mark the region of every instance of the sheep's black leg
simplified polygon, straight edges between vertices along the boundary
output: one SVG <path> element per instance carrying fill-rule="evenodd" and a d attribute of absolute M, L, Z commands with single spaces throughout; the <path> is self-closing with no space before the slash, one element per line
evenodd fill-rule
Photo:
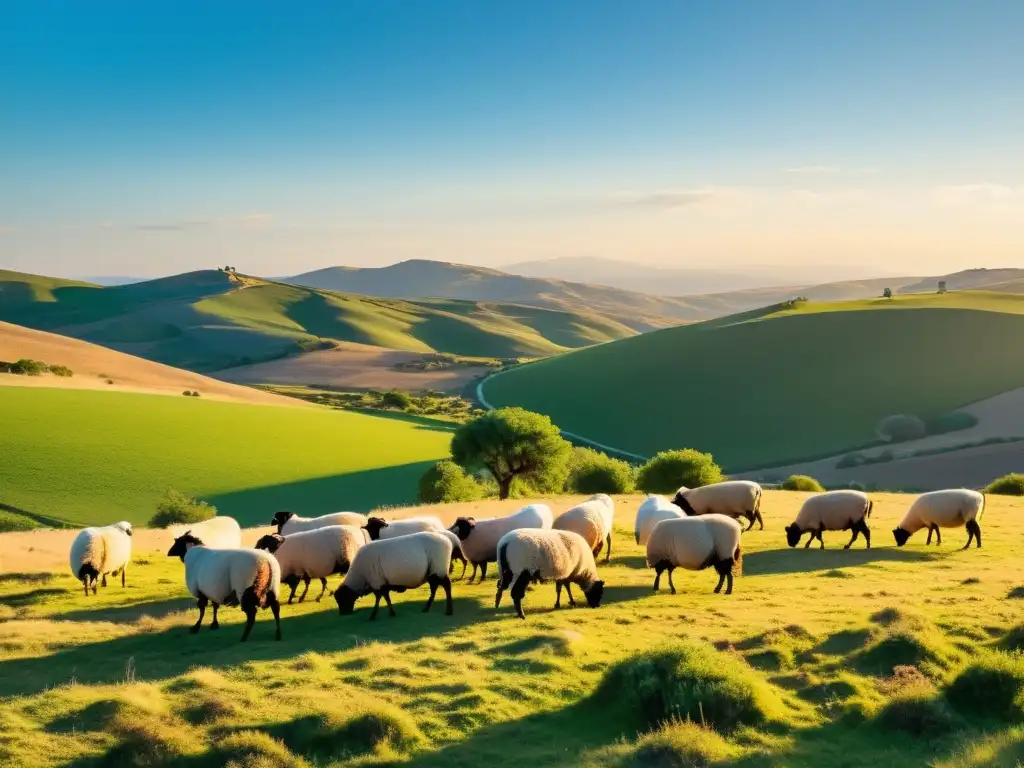
<path fill-rule="evenodd" d="M 370 616 L 370 620 L 375 620 L 378 610 L 382 594 L 379 592 L 375 592 L 375 602 L 373 610 Z"/>
<path fill-rule="evenodd" d="M 570 607 L 575 608 L 576 604 L 574 599 L 571 593 L 571 583 L 567 581 L 564 584 Z M 670 576 L 671 579 L 671 573 Z"/>
<path fill-rule="evenodd" d="M 862 534 L 866 541 L 866 548 L 869 549 L 871 548 L 871 537 L 870 530 L 866 523 L 866 520 L 861 519 L 861 530 Z"/>
<path fill-rule="evenodd" d="M 716 594 L 720 593 L 723 585 L 726 580 L 726 573 L 723 569 L 720 563 L 715 565 L 716 569 L 719 575 L 719 580 L 714 592 Z"/>
<path fill-rule="evenodd" d="M 480 564 L 480 576 L 479 583 L 483 583 L 486 577 L 487 568 L 489 562 L 485 561 Z"/>
<path fill-rule="evenodd" d="M 212 622 L 210 628 L 211 630 L 215 630 L 219 629 L 218 615 L 218 611 L 219 607 L 218 603 L 210 601 L 212 605 L 213 611 L 213 615 Z"/>
<path fill-rule="evenodd" d="M 104 573 L 102 575 L 102 579 L 101 586 L 105 588 L 107 587 L 107 575 L 108 574 Z"/>
<path fill-rule="evenodd" d="M 126 566 L 124 566 L 121 570 L 121 583 L 123 589 L 126 585 Z"/>
<path fill-rule="evenodd" d="M 246 624 L 240 642 L 245 642 L 248 638 L 254 625 L 258 608 L 258 600 L 254 590 L 251 586 L 244 591 L 240 601 L 240 606 L 246 616 Z"/>
<path fill-rule="evenodd" d="M 820 529 L 819 529 L 816 534 L 820 544 L 820 549 L 824 549 L 825 547 L 822 534 L 824 530 Z"/>
<path fill-rule="evenodd" d="M 852 545 L 856 540 L 860 533 L 859 523 L 852 526 L 852 536 L 850 540 L 843 548 L 847 550 L 850 549 Z"/>
<path fill-rule="evenodd" d="M 461 574 L 459 578 L 462 579 L 465 577 L 465 573 L 467 569 L 467 560 L 463 558 L 462 563 L 462 570 Z M 474 567 L 474 571 L 475 573 L 475 569 Z"/>
<path fill-rule="evenodd" d="M 668 570 L 668 580 L 670 588 L 671 594 L 676 594 L 676 590 L 674 586 L 673 577 L 674 567 L 670 565 L 667 570 Z"/>
<path fill-rule="evenodd" d="M 198 622 L 191 628 L 190 632 L 194 634 L 199 632 L 205 613 L 208 600 L 205 596 L 200 595 L 197 599 L 197 604 L 200 612 Z"/>
<path fill-rule="evenodd" d="M 471 575 L 469 579 L 469 583 L 472 583 L 476 577 L 478 569 L 477 563 L 473 562 L 472 565 L 472 570 Z M 463 574 L 464 576 L 465 569 L 464 567 Z"/>
<path fill-rule="evenodd" d="M 749 523 L 745 531 L 749 531 L 754 527 L 755 521 L 755 512 L 746 512 L 745 515 Z"/>
<path fill-rule="evenodd" d="M 592 551 L 596 563 L 600 553 L 604 546 L 604 540 L 598 542 L 596 546 Z"/>
<path fill-rule="evenodd" d="M 656 575 L 655 580 L 653 586 L 653 591 L 658 591 L 660 587 L 660 580 L 662 572 L 667 568 L 667 561 L 658 561 L 654 566 L 656 571 Z"/>
<path fill-rule="evenodd" d="M 936 539 L 937 539 L 936 543 L 937 545 L 941 545 L 941 531 L 938 525 L 935 526 Z"/>
<path fill-rule="evenodd" d="M 556 588 L 556 601 L 554 607 L 556 609 L 560 609 L 560 601 L 562 589 L 562 583 L 560 580 L 556 580 L 555 584 Z"/>
<path fill-rule="evenodd" d="M 726 573 L 727 586 L 725 594 L 730 595 L 732 594 L 734 577 L 732 571 L 732 564 L 730 563 L 729 569 Z"/>
<path fill-rule="evenodd" d="M 275 636 L 275 641 L 282 641 L 282 636 L 280 622 L 280 606 L 276 594 L 269 592 L 266 597 L 266 601 L 272 612 L 275 622 L 276 631 Z"/>
<path fill-rule="evenodd" d="M 311 580 L 308 575 L 304 575 L 303 578 L 304 586 L 304 590 L 300 597 L 298 602 L 302 603 L 306 598 Z"/>
<path fill-rule="evenodd" d="M 931 525 L 928 529 L 928 533 L 926 541 L 926 546 L 930 545 L 932 538 L 935 526 Z"/>
<path fill-rule="evenodd" d="M 759 530 L 764 530 L 763 519 L 759 510 L 755 510 L 754 514 L 759 524 Z"/>
<path fill-rule="evenodd" d="M 610 562 L 610 558 L 612 549 L 612 536 L 610 531 L 607 535 L 606 545 L 606 563 Z"/>
<path fill-rule="evenodd" d="M 83 584 L 85 597 L 88 597 L 89 595 L 90 577 L 87 575 L 81 578 Z"/>
<path fill-rule="evenodd" d="M 296 591 L 299 582 L 296 577 L 288 577 L 290 578 L 284 582 L 290 587 L 290 592 L 288 600 L 288 605 L 292 604 Z"/>
<path fill-rule="evenodd" d="M 511 596 L 519 618 L 525 619 L 525 614 L 522 608 L 522 600 L 525 595 L 527 585 L 529 581 L 529 576 L 528 572 L 524 571 L 519 576 L 513 585 L 511 591 Z"/>
<path fill-rule="evenodd" d="M 390 597 L 390 590 L 385 588 L 383 595 L 388 607 L 390 617 L 396 617 L 397 615 L 393 607 Z"/>
<path fill-rule="evenodd" d="M 451 580 L 448 576 L 441 580 L 440 584 L 444 590 L 446 597 L 446 615 L 450 616 L 453 615 L 453 607 L 451 589 Z"/>
<path fill-rule="evenodd" d="M 981 532 L 980 527 L 976 520 L 973 520 L 966 523 L 966 528 L 968 532 L 968 539 L 963 549 L 968 549 L 973 539 L 977 539 L 977 547 L 981 548 Z"/>
<path fill-rule="evenodd" d="M 815 538 L 815 532 L 811 530 L 810 536 L 806 543 L 804 547 L 806 549 L 810 547 L 813 542 Z"/>
<path fill-rule="evenodd" d="M 980 524 L 976 521 L 972 521 L 974 529 L 975 535 L 976 548 L 981 548 L 981 531 Z"/>
<path fill-rule="evenodd" d="M 435 575 L 428 576 L 428 582 L 430 590 L 429 598 L 423 610 L 424 614 L 429 611 L 435 599 L 436 592 L 440 582 L 440 578 Z"/>
<path fill-rule="evenodd" d="M 320 580 L 322 587 L 321 593 L 317 597 L 315 601 L 320 602 L 322 597 L 326 593 L 327 589 L 327 579 L 321 576 Z"/>

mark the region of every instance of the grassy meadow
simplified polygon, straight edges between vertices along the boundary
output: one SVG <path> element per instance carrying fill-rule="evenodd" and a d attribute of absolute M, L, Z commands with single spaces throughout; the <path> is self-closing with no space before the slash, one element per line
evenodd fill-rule
<path fill-rule="evenodd" d="M 922 533 L 897 550 L 889 533 L 911 499 L 879 493 L 871 521 L 875 548 L 842 550 L 849 534 L 826 534 L 827 550 L 787 549 L 783 532 L 805 495 L 767 491 L 763 502 L 766 530 L 743 534 L 744 570 L 732 596 L 713 595 L 714 573 L 676 572 L 677 595 L 651 593 L 653 576 L 631 534 L 638 497 L 619 498 L 612 562 L 599 568 L 607 586 L 602 607 L 553 610 L 554 585 L 535 585 L 526 597 L 527 621 L 515 620 L 510 604 L 493 610 L 494 583 L 454 585 L 454 616 L 421 613 L 424 589 L 396 596 L 397 617 L 370 621 L 366 598 L 351 617 L 338 617 L 332 600 L 283 607 L 283 642 L 274 642 L 270 613 L 261 614 L 249 643 L 240 645 L 241 613 L 225 608 L 220 631 L 187 632 L 197 615 L 183 587 L 183 566 L 160 551 L 137 551 L 125 590 L 117 584 L 85 599 L 63 565 L 40 561 L 33 572 L 0 575 L 0 765 L 330 766 L 339 765 L 640 767 L 644 766 L 867 766 L 959 768 L 1018 765 L 1024 756 L 1024 676 L 1021 659 L 1004 651 L 1022 647 L 1021 601 L 1024 591 L 1017 546 L 1024 531 L 1024 501 L 990 497 L 983 521 L 984 548 L 962 552 L 963 530 L 946 531 L 942 547 L 925 547 Z M 472 506 L 473 514 L 497 513 L 509 506 L 486 501 Z M 450 519 L 460 508 L 451 505 L 435 511 Z"/>
<path fill-rule="evenodd" d="M 439 422 L 374 416 L 326 409 L 288 408 L 220 402 L 200 399 L 120 392 L 48 389 L 10 386 L 0 388 L 0 504 L 29 512 L 32 517 L 84 525 L 126 520 L 145 524 L 168 487 L 205 499 L 245 525 L 264 524 L 277 509 L 291 508 L 302 514 L 318 514 L 345 509 L 365 511 L 380 504 L 403 504 L 414 500 L 419 478 L 431 462 L 447 456 L 451 427 Z"/>
<path fill-rule="evenodd" d="M 893 413 L 912 413 L 926 420 L 1024 384 L 1024 358 L 1008 353 L 1014 340 L 1024 333 L 1024 296 L 983 291 L 834 303 L 802 302 L 789 309 L 775 307 L 713 321 L 663 330 L 521 366 L 491 379 L 484 386 L 485 397 L 495 406 L 518 405 L 549 415 L 560 427 L 610 446 L 644 456 L 685 444 L 711 452 L 726 469 L 736 471 L 837 454 L 876 440 L 874 429 L 879 420 Z"/>

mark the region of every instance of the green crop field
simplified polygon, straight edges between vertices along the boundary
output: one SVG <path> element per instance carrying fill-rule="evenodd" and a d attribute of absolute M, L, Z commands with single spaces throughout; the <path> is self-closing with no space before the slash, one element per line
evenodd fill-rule
<path fill-rule="evenodd" d="M 331 599 L 282 607 L 282 642 L 274 642 L 270 612 L 261 613 L 248 644 L 239 644 L 242 616 L 236 607 L 222 609 L 220 631 L 187 632 L 198 615 L 183 586 L 183 565 L 155 547 L 137 551 L 124 590 L 117 583 L 86 599 L 62 564 L 0 576 L 0 764 L 30 768 L 140 766 L 267 768 L 366 765 L 387 766 L 597 768 L 695 767 L 770 768 L 1012 768 L 1024 761 L 1024 638 L 1019 542 L 1024 532 L 1024 502 L 991 496 L 982 522 L 985 548 L 959 552 L 964 530 L 946 530 L 943 545 L 926 547 L 920 533 L 899 550 L 888 533 L 910 501 L 907 496 L 876 494 L 873 549 L 841 550 L 848 533 L 826 534 L 827 550 L 788 549 L 783 530 L 805 496 L 769 490 L 763 500 L 766 529 L 743 534 L 744 569 L 731 596 L 713 595 L 714 572 L 675 572 L 676 595 L 651 593 L 652 574 L 631 534 L 638 497 L 618 499 L 613 558 L 598 569 L 607 586 L 601 607 L 553 610 L 554 585 L 537 584 L 526 594 L 526 622 L 514 618 L 507 596 L 501 610 L 493 609 L 494 585 L 454 582 L 454 616 L 446 617 L 439 602 L 424 616 L 425 588 L 394 596 L 397 617 L 368 621 L 368 599 L 361 600 L 354 615 L 340 618 Z"/>
<path fill-rule="evenodd" d="M 642 455 L 685 445 L 712 452 L 719 462 L 732 471 L 842 452 L 875 439 L 874 426 L 887 415 L 909 412 L 927 420 L 975 401 L 1024 385 L 1024 357 L 1013 352 L 1024 330 L 1024 296 L 985 292 L 962 292 L 827 304 L 808 301 L 788 310 L 773 308 L 709 322 L 658 331 L 522 366 L 490 379 L 483 390 L 492 405 L 518 405 L 550 415 L 560 427 L 609 446 Z"/>
<path fill-rule="evenodd" d="M 415 496 L 418 479 L 430 463 L 448 454 L 449 427 L 440 423 L 407 421 L 332 410 L 247 405 L 158 395 L 0 386 L 0 503 L 43 517 L 79 524 L 107 523 L 123 519 L 142 524 L 152 516 L 156 502 L 169 487 L 203 498 L 246 525 L 264 523 L 276 510 L 292 508 L 301 514 L 318 514 L 345 509 L 365 511 L 381 504 L 409 503 Z"/>

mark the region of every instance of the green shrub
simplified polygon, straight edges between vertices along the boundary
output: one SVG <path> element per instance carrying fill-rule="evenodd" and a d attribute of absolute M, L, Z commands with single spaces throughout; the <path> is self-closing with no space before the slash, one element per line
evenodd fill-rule
<path fill-rule="evenodd" d="M 35 521 L 30 518 L 14 513 L 3 510 L 0 510 L 0 533 L 31 530 L 40 527 Z"/>
<path fill-rule="evenodd" d="M 478 483 L 459 466 L 449 459 L 436 462 L 419 480 L 418 501 L 422 503 L 443 503 L 473 501 L 482 498 L 484 494 L 484 488 Z"/>
<path fill-rule="evenodd" d="M 1012 722 L 1024 722 L 1024 655 L 993 650 L 974 660 L 955 678 L 946 691 L 949 701 L 965 715 L 977 717 L 993 717 Z"/>
<path fill-rule="evenodd" d="M 682 486 L 693 488 L 722 481 L 724 476 L 710 453 L 702 453 L 692 448 L 659 452 L 637 471 L 636 486 L 646 493 L 672 493 Z"/>
<path fill-rule="evenodd" d="M 69 378 L 73 376 L 73 371 L 69 367 L 62 365 L 51 365 L 48 366 L 50 373 L 60 377 L 64 377 Z"/>
<path fill-rule="evenodd" d="M 9 372 L 14 374 L 32 376 L 38 376 L 47 372 L 49 368 L 46 363 L 28 358 L 23 358 L 8 366 Z"/>
<path fill-rule="evenodd" d="M 783 490 L 792 491 L 823 492 L 825 490 L 821 483 L 814 478 L 806 475 L 792 475 L 784 480 L 781 486 Z"/>
<path fill-rule="evenodd" d="M 198 523 L 216 516 L 216 508 L 204 501 L 200 501 L 181 492 L 173 489 L 169 489 L 162 500 L 157 505 L 157 510 L 149 522 L 149 527 L 164 528 L 176 524 L 185 524 Z"/>
<path fill-rule="evenodd" d="M 422 743 L 423 737 L 414 720 L 409 714 L 391 705 L 381 704 L 363 711 L 333 712 L 315 712 L 265 729 L 271 736 L 281 741 L 291 751 L 315 760 L 319 764 L 371 753 L 388 743 L 394 749 L 404 751 L 414 748 Z"/>
<path fill-rule="evenodd" d="M 927 427 L 921 419 L 911 414 L 896 414 L 885 417 L 877 424 L 875 430 L 881 439 L 892 442 L 902 442 L 921 438 L 927 434 Z"/>
<path fill-rule="evenodd" d="M 1011 473 L 996 479 L 986 487 L 985 493 L 997 495 L 1024 496 L 1024 474 Z"/>
<path fill-rule="evenodd" d="M 961 411 L 947 413 L 926 421 L 926 426 L 928 434 L 935 435 L 944 434 L 971 428 L 978 424 L 978 419 L 972 414 Z"/>
<path fill-rule="evenodd" d="M 946 702 L 927 686 L 921 686 L 903 693 L 890 701 L 879 713 L 877 717 L 878 724 L 887 730 L 903 732 L 916 737 L 940 737 L 956 730 L 961 723 L 959 717 L 951 710 Z"/>
<path fill-rule="evenodd" d="M 630 493 L 634 485 L 633 468 L 629 463 L 610 457 L 605 454 L 589 448 L 574 447 L 568 466 L 569 472 L 565 487 L 565 491 L 584 494 L 607 493 Z"/>
<path fill-rule="evenodd" d="M 393 408 L 404 411 L 409 409 L 413 404 L 413 399 L 408 393 L 396 389 L 392 389 L 382 395 L 381 400 L 382 404 L 386 407 Z"/>

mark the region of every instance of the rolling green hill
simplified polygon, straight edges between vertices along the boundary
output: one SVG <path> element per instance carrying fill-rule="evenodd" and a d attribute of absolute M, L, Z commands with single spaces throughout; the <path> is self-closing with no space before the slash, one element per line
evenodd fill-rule
<path fill-rule="evenodd" d="M 278 509 L 292 509 L 305 515 L 344 510 L 366 511 L 382 504 L 410 503 L 415 497 L 418 479 L 430 463 L 447 455 L 450 435 L 446 426 L 322 409 L 281 408 L 132 393 L 0 386 L 0 456 L 0 503 L 38 516 L 80 524 L 106 523 L 124 519 L 137 523 L 147 522 L 164 491 L 170 487 L 204 498 L 245 525 L 264 524 Z"/>
<path fill-rule="evenodd" d="M 11 272 L 0 272 L 0 320 L 80 338 L 145 358 L 196 371 L 213 371 L 236 365 L 278 358 L 339 341 L 352 341 L 406 351 L 437 352 L 488 358 L 546 356 L 574 348 L 635 335 L 634 328 L 596 312 L 547 310 L 504 303 L 434 299 L 411 301 L 347 295 L 211 270 L 127 285 L 104 287 Z"/>
<path fill-rule="evenodd" d="M 1024 384 L 1024 358 L 1015 351 L 1024 332 L 1024 296 L 989 292 L 957 292 L 838 303 L 800 303 L 790 308 L 780 306 L 720 320 L 674 328 L 522 366 L 488 380 L 483 392 L 492 405 L 519 405 L 548 414 L 560 427 L 604 444 L 646 456 L 665 448 L 688 446 L 710 451 L 731 471 L 841 452 L 874 439 L 874 427 L 881 418 L 894 413 L 913 413 L 926 419 Z"/>

